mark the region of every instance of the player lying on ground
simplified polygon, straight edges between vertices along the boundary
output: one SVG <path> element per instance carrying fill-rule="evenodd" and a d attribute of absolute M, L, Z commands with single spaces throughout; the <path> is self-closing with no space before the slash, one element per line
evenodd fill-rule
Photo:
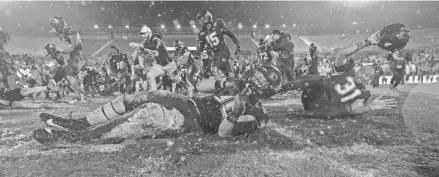
<path fill-rule="evenodd" d="M 366 102 L 370 96 L 370 92 L 362 85 L 372 79 L 375 71 L 372 66 L 363 66 L 356 72 L 354 68 L 355 64 L 353 60 L 347 60 L 346 58 L 358 51 L 372 45 L 376 45 L 386 50 L 390 50 L 396 48 L 400 49 L 404 47 L 400 41 L 393 38 L 393 35 L 397 34 L 402 28 L 394 28 L 398 24 L 393 24 L 385 27 L 374 34 L 364 41 L 358 43 L 339 52 L 335 62 L 335 73 L 328 79 L 322 76 L 308 76 L 302 77 L 284 85 L 282 90 L 300 89 L 305 91 L 302 92 L 302 101 L 305 111 L 300 115 L 303 117 L 326 118 L 334 118 L 363 114 L 371 110 L 378 109 L 389 109 L 396 106 L 396 101 L 392 99 L 381 100 L 381 96 L 367 105 Z M 408 40 L 403 41 L 408 42 Z"/>
<path fill-rule="evenodd" d="M 389 109 L 396 107 L 396 103 L 395 99 L 384 99 L 380 96 L 370 103 L 366 103 L 370 96 L 370 91 L 366 90 L 363 84 L 364 81 L 369 81 L 373 75 L 369 75 L 370 70 L 369 66 L 362 66 L 357 73 L 358 77 L 363 77 L 355 80 L 362 80 L 363 82 L 356 82 L 355 84 L 360 91 L 360 95 L 356 96 L 352 101 L 342 102 L 335 100 L 331 94 L 335 91 L 331 79 L 324 76 L 315 75 L 305 76 L 296 79 L 282 86 L 282 91 L 293 90 L 303 90 L 301 101 L 304 107 L 304 111 L 300 112 L 295 112 L 290 116 L 296 117 L 329 119 L 340 118 L 351 116 L 360 115 L 374 110 Z M 366 79 L 365 77 L 370 77 L 370 79 Z"/>
<path fill-rule="evenodd" d="M 55 108 L 61 108 L 60 104 L 43 103 L 23 102 L 24 98 L 28 96 L 30 96 L 34 94 L 43 92 L 47 92 L 51 90 L 53 86 L 49 85 L 49 87 L 43 87 L 39 86 L 31 88 L 17 88 L 12 90 L 6 91 L 5 92 L 6 88 L 0 88 L 0 108 L 3 106 L 7 106 L 7 108 L 26 109 Z M 0 73 L 0 77 L 1 79 L 1 75 Z"/>
<path fill-rule="evenodd" d="M 237 135 L 253 130 L 263 123 L 267 123 L 269 119 L 258 98 L 271 96 L 276 92 L 270 88 L 280 87 L 281 79 L 280 71 L 270 65 L 259 68 L 249 83 L 245 83 L 239 80 L 227 81 L 219 81 L 211 86 L 211 92 L 221 90 L 222 92 L 213 95 L 201 97 L 189 97 L 165 91 L 154 91 L 122 96 L 80 119 L 68 120 L 44 113 L 39 116 L 48 126 L 60 128 L 56 129 L 47 128 L 35 130 L 33 134 L 35 140 L 45 145 L 59 147 L 77 143 L 81 144 L 111 138 L 136 138 L 149 135 L 153 136 L 159 133 L 175 133 L 200 131 L 207 134 L 217 133 L 222 137 Z"/>

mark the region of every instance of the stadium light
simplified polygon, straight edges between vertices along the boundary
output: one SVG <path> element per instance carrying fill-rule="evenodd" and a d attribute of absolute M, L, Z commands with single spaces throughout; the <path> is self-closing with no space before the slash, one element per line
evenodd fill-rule
<path fill-rule="evenodd" d="M 161 28 L 165 28 L 165 24 L 164 26 L 162 23 Z"/>
<path fill-rule="evenodd" d="M 94 27 L 96 29 L 100 28 L 99 27 L 99 26 L 95 24 Z"/>
<path fill-rule="evenodd" d="M 111 29 L 113 27 L 110 25 L 107 27 Z"/>
<path fill-rule="evenodd" d="M 257 25 L 253 25 L 253 28 L 257 28 Z"/>
<path fill-rule="evenodd" d="M 281 26 L 285 28 L 286 26 L 286 24 L 284 24 Z"/>
<path fill-rule="evenodd" d="M 265 27 L 268 28 L 270 27 L 269 24 L 266 24 Z"/>
<path fill-rule="evenodd" d="M 127 25 L 124 27 L 128 29 L 129 27 L 129 25 Z"/>
<path fill-rule="evenodd" d="M 293 24 L 293 27 L 296 27 L 296 24 Z"/>
<path fill-rule="evenodd" d="M 196 28 L 196 26 L 194 25 L 192 25 L 192 28 Z"/>
<path fill-rule="evenodd" d="M 238 24 L 238 28 L 242 28 L 242 24 Z"/>
<path fill-rule="evenodd" d="M 180 27 L 180 25 L 178 25 L 175 27 L 179 29 Z"/>

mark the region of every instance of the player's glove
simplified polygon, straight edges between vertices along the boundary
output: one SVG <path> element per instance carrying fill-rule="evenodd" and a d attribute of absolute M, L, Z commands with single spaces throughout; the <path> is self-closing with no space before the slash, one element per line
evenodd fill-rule
<path fill-rule="evenodd" d="M 240 44 L 236 45 L 236 48 L 235 55 L 239 55 L 240 53 L 240 45 L 238 45 Z"/>
<path fill-rule="evenodd" d="M 381 40 L 380 33 L 382 31 L 378 31 L 374 33 L 366 40 L 369 41 L 371 45 L 377 45 L 380 41 Z"/>

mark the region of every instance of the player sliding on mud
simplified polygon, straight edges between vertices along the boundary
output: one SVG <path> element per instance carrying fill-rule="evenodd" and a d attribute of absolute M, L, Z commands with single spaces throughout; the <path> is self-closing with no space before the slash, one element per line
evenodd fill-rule
<path fill-rule="evenodd" d="M 31 88 L 18 88 L 11 90 L 7 91 L 4 87 L 0 87 L 0 110 L 2 107 L 7 109 L 11 108 L 20 109 L 35 109 L 48 108 L 46 109 L 53 108 L 63 108 L 59 104 L 43 103 L 23 102 L 24 98 L 28 96 L 38 93 L 51 91 L 53 87 L 50 83 L 49 85 L 50 86 L 46 87 L 39 86 Z M 0 72 L 0 79 L 2 79 L 2 75 Z"/>
<path fill-rule="evenodd" d="M 59 117 L 44 113 L 40 115 L 41 120 L 51 127 L 55 127 L 59 129 L 50 128 L 38 129 L 33 132 L 34 139 L 47 146 L 62 147 L 68 147 L 113 138 L 137 138 L 145 136 L 153 136 L 159 133 L 176 133 L 201 131 L 206 134 L 217 133 L 222 137 L 237 135 L 254 130 L 263 123 L 267 123 L 269 118 L 258 99 L 271 97 L 281 85 L 281 72 L 273 66 L 264 66 L 257 69 L 247 83 L 240 80 L 218 80 L 207 87 L 203 87 L 203 92 L 216 92 L 216 94 L 202 97 L 189 97 L 165 91 L 150 91 L 143 93 L 125 95 L 116 99 L 82 118 L 67 120 Z"/>
<path fill-rule="evenodd" d="M 353 60 L 347 60 L 347 58 L 356 52 L 372 45 L 376 45 L 383 49 L 392 51 L 404 48 L 410 37 L 408 30 L 405 25 L 399 24 L 393 24 L 385 27 L 365 40 L 343 50 L 339 53 L 335 61 L 334 66 L 336 73 L 329 78 L 322 76 L 305 76 L 297 79 L 282 86 L 282 91 L 289 90 L 304 90 L 302 93 L 302 101 L 305 111 L 294 116 L 331 119 L 363 114 L 372 110 L 385 109 L 390 109 L 396 107 L 397 102 L 393 99 L 381 99 L 381 95 L 369 104 L 366 103 L 370 96 L 370 91 L 367 90 L 363 84 L 371 80 L 375 71 L 372 66 L 363 66 L 355 72 L 354 68 L 355 64 Z"/>

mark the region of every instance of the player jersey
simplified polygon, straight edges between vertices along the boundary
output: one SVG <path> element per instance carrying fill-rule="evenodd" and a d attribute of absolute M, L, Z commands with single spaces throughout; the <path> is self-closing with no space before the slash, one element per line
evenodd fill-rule
<path fill-rule="evenodd" d="M 124 57 L 121 55 L 113 55 L 109 60 L 111 70 L 115 73 L 118 72 L 124 73 L 128 72 L 129 68 L 129 64 L 128 59 Z"/>
<path fill-rule="evenodd" d="M 257 49 L 257 51 L 258 57 L 260 61 L 261 61 L 265 64 L 270 64 L 272 60 L 273 57 L 272 56 L 270 52 L 272 51 L 271 46 L 262 46 Z"/>
<path fill-rule="evenodd" d="M 347 68 L 344 72 L 338 73 L 334 73 L 330 78 L 331 86 L 332 90 L 331 99 L 332 100 L 336 102 L 348 102 L 352 100 L 354 100 L 362 94 L 362 90 L 358 88 L 357 87 L 355 80 L 355 69 L 354 71 L 355 64 L 354 62 L 351 58 L 349 61 L 348 59 L 348 64 Z"/>
<path fill-rule="evenodd" d="M 156 34 L 152 36 L 151 39 L 144 42 L 143 46 L 145 49 L 149 49 L 151 53 L 155 58 L 157 63 L 158 64 L 162 66 L 166 66 L 170 61 L 171 63 L 171 59 L 164 43 L 161 39 L 161 36 Z"/>
<path fill-rule="evenodd" d="M 224 21 L 220 20 L 217 20 L 211 27 L 210 29 L 202 28 L 197 36 L 197 39 L 199 51 L 200 51 L 204 48 L 204 44 L 208 44 L 210 48 L 213 52 L 217 52 L 221 51 L 226 48 L 228 49 L 228 48 L 225 42 L 224 35 L 228 36 L 232 39 L 235 44 L 237 43 L 237 39 L 231 31 L 225 27 Z"/>
<path fill-rule="evenodd" d="M 405 69 L 405 65 L 407 64 L 407 61 L 411 61 L 411 54 L 408 52 L 403 50 L 399 52 L 397 57 L 401 58 L 403 59 L 395 59 L 392 54 L 389 54 L 387 58 L 388 62 L 389 60 L 389 65 L 391 69 Z"/>

